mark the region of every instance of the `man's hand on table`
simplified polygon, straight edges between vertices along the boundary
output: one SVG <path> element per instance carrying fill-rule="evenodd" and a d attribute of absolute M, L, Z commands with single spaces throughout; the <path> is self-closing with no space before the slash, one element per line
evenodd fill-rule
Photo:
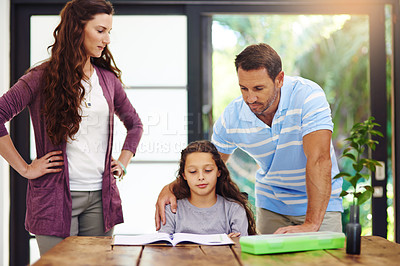
<path fill-rule="evenodd" d="M 308 232 L 317 232 L 319 228 L 316 225 L 308 223 L 305 223 L 301 225 L 292 226 L 288 226 L 279 228 L 273 233 L 276 234 L 297 233 Z"/>

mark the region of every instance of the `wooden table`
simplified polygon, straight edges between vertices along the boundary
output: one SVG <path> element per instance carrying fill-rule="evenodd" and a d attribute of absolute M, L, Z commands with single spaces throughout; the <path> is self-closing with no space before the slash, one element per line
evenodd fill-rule
<path fill-rule="evenodd" d="M 231 246 L 205 246 L 193 245 L 173 247 L 151 246 L 116 246 L 111 250 L 111 237 L 80 237 L 74 236 L 67 238 L 48 252 L 37 262 L 34 266 L 47 265 L 137 265 L 141 266 L 148 265 L 154 266 L 167 265 L 175 266 L 186 265 L 216 265 L 220 266 L 227 265 L 231 266 L 236 265 L 316 265 L 320 266 L 333 265 L 375 265 L 379 266 L 400 265 L 400 245 L 389 241 L 381 237 L 373 236 L 362 237 L 361 255 L 347 255 L 344 249 L 310 251 L 271 255 L 253 255 L 241 252 L 240 245 L 237 238 L 233 239 L 236 244 Z"/>

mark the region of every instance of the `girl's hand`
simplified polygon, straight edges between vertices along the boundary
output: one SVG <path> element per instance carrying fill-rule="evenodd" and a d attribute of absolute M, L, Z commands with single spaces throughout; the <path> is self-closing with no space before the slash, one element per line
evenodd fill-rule
<path fill-rule="evenodd" d="M 111 167 L 111 172 L 113 173 L 114 177 L 120 179 L 121 181 L 123 174 L 123 170 L 121 166 L 118 162 L 118 161 L 113 158 L 112 157 L 111 165 L 112 169 Z"/>
<path fill-rule="evenodd" d="M 232 238 L 233 237 L 239 237 L 241 233 L 239 232 L 233 232 L 229 234 L 228 233 L 228 237 Z"/>
<path fill-rule="evenodd" d="M 20 174 L 23 176 L 28 179 L 36 179 L 46 174 L 51 173 L 56 173 L 62 171 L 61 165 L 62 167 L 64 164 L 62 153 L 62 151 L 53 151 L 48 153 L 42 157 L 38 159 L 37 158 L 32 161 L 32 163 L 28 165 L 24 173 Z"/>

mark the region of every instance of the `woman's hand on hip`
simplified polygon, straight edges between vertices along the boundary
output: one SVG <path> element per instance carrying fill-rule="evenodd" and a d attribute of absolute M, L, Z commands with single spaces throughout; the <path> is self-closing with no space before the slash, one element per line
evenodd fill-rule
<path fill-rule="evenodd" d="M 38 159 L 38 158 L 34 159 L 31 164 L 27 165 L 25 172 L 21 175 L 28 179 L 35 179 L 49 173 L 56 173 L 62 171 L 62 167 L 64 164 L 64 159 L 62 155 L 62 151 L 53 151 L 51 152 L 50 152 Z"/>
<path fill-rule="evenodd" d="M 118 161 L 113 158 L 112 157 L 111 166 L 111 171 L 113 174 L 115 179 L 116 178 L 117 178 L 121 180 L 123 176 L 124 171 L 123 171 L 122 167 Z"/>

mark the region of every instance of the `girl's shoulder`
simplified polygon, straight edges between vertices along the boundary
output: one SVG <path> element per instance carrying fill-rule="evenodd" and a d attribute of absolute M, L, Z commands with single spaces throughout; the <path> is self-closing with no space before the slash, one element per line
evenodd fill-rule
<path fill-rule="evenodd" d="M 217 194 L 217 196 L 221 203 L 222 204 L 224 205 L 226 210 L 236 212 L 237 210 L 241 210 L 245 211 L 244 207 L 238 202 L 232 199 L 226 198 Z"/>
<path fill-rule="evenodd" d="M 188 203 L 188 199 L 184 198 L 185 199 L 178 199 L 177 202 L 177 208 L 178 210 L 181 209 L 187 208 Z M 170 204 L 166 204 L 168 205 L 165 205 L 165 210 L 172 213 L 171 209 L 171 205 Z"/>
<path fill-rule="evenodd" d="M 178 199 L 177 202 L 177 206 L 178 210 L 180 208 L 189 208 L 187 207 L 191 205 L 188 200 L 187 198 L 182 198 L 184 199 Z"/>

